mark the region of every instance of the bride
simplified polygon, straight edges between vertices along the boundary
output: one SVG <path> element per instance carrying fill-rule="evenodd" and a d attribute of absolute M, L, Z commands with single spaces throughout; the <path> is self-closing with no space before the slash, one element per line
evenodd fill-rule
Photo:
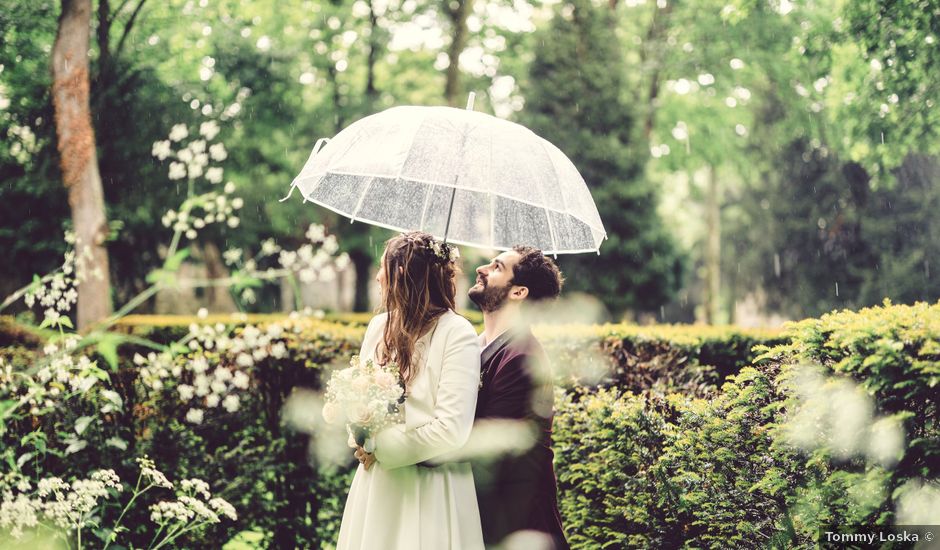
<path fill-rule="evenodd" d="M 377 277 L 386 313 L 375 316 L 368 325 L 360 353 L 361 360 L 373 359 L 378 363 L 396 362 L 405 385 L 404 423 L 384 429 L 375 436 L 374 455 L 359 447 L 355 453 L 360 462 L 348 494 L 337 545 L 338 550 L 356 549 L 453 550 L 482 549 L 484 545 L 473 480 L 469 463 L 449 463 L 429 468 L 424 462 L 459 448 L 467 441 L 473 422 L 480 376 L 480 350 L 475 330 L 467 320 L 455 313 L 456 250 L 424 233 L 411 231 L 388 240 Z"/>

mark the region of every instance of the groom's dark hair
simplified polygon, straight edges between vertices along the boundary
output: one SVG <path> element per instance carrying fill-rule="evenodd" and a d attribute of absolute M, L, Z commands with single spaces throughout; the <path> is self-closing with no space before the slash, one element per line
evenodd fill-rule
<path fill-rule="evenodd" d="M 555 298 L 560 294 L 564 281 L 562 273 L 552 259 L 544 255 L 540 249 L 529 246 L 518 245 L 513 247 L 514 251 L 522 257 L 513 267 L 512 285 L 524 286 L 528 288 L 528 297 L 535 301 Z"/>

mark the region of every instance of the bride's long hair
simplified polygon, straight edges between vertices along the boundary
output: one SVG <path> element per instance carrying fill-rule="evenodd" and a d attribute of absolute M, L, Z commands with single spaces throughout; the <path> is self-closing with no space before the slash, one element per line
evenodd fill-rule
<path fill-rule="evenodd" d="M 384 363 L 397 362 L 402 379 L 407 387 L 416 374 L 417 365 L 413 364 L 415 344 L 433 325 L 438 318 L 450 309 L 455 309 L 456 277 L 459 270 L 456 262 L 451 260 L 448 245 L 443 246 L 430 235 L 422 232 L 407 232 L 394 237 L 387 241 L 382 263 L 384 270 L 384 281 L 382 297 L 382 308 L 390 314 L 384 331 L 382 344 L 377 351 L 379 360 Z"/>

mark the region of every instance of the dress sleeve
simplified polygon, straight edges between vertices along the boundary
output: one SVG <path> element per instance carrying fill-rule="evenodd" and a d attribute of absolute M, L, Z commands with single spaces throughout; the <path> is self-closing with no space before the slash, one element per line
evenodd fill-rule
<path fill-rule="evenodd" d="M 391 469 L 416 464 L 462 447 L 469 437 L 473 423 L 476 405 L 480 372 L 480 350 L 477 335 L 468 321 L 462 319 L 446 333 L 443 361 L 437 393 L 434 418 L 424 425 L 408 430 L 402 423 L 385 429 L 376 435 L 375 457 L 384 468 Z"/>

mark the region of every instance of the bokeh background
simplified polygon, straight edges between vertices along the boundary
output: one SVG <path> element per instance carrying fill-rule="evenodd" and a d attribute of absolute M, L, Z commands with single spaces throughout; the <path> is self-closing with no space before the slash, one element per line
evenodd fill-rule
<path fill-rule="evenodd" d="M 278 203 L 319 137 L 330 137 L 355 120 L 396 104 L 464 106 L 469 91 L 477 93 L 476 109 L 525 124 L 569 154 L 591 187 L 610 237 L 596 256 L 561 257 L 570 292 L 583 292 L 601 305 L 602 317 L 640 322 L 699 322 L 762 325 L 893 300 L 906 303 L 940 298 L 938 264 L 940 189 L 940 114 L 940 3 L 930 2 L 744 0 L 718 1 L 341 0 L 212 1 L 95 0 L 91 17 L 91 109 L 111 240 L 107 244 L 114 304 L 146 289 L 145 275 L 162 263 L 171 231 L 160 220 L 186 196 L 185 183 L 167 178 L 167 164 L 151 153 L 174 125 L 217 121 L 226 151 L 225 178 L 236 183 L 245 202 L 237 229 L 224 225 L 200 232 L 182 273 L 222 278 L 229 272 L 223 254 L 230 249 L 254 249 L 269 237 L 284 245 L 302 242 L 309 222 L 324 223 L 353 261 L 335 281 L 291 288 L 268 285 L 246 300 L 234 292 L 165 293 L 141 305 L 140 312 L 191 313 L 204 306 L 213 311 L 277 312 L 294 307 L 298 292 L 304 304 L 329 310 L 372 310 L 369 282 L 387 232 L 356 224 L 300 200 Z M 56 152 L 50 56 L 58 25 L 59 3 L 46 0 L 1 0 L 0 16 L 0 294 L 5 295 L 59 264 L 71 214 Z M 467 272 L 487 253 L 465 250 Z"/>

